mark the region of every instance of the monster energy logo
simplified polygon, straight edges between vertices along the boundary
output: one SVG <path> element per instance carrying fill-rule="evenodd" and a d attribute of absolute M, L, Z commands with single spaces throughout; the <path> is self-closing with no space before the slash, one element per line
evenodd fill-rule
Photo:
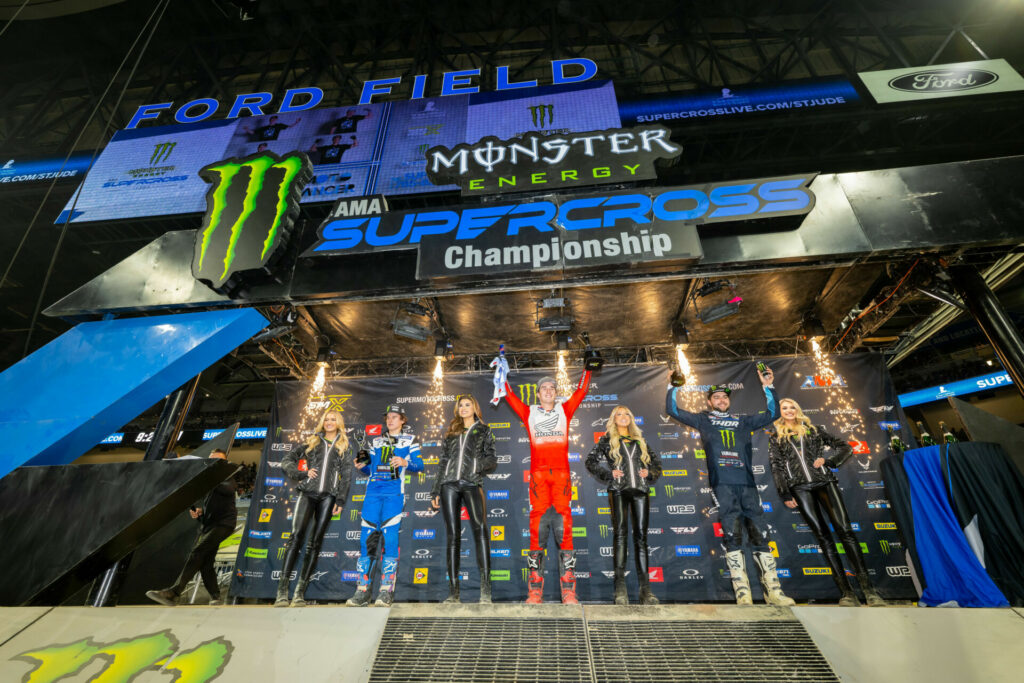
<path fill-rule="evenodd" d="M 599 532 L 602 538 L 607 537 L 610 529 L 608 524 L 600 524 L 599 527 Z"/>
<path fill-rule="evenodd" d="M 669 484 L 664 486 L 665 491 L 666 495 L 670 498 L 674 496 L 674 485 Z"/>
<path fill-rule="evenodd" d="M 287 543 L 286 545 L 278 548 L 277 551 L 277 560 L 282 561 L 286 552 L 287 548 Z"/>
<path fill-rule="evenodd" d="M 542 104 L 528 107 L 531 114 L 532 122 L 535 127 L 543 128 L 544 126 L 553 124 L 554 104 Z M 545 116 L 547 120 L 545 124 Z"/>
<path fill-rule="evenodd" d="M 357 520 L 360 514 L 360 511 L 356 509 L 351 509 L 350 512 L 350 521 L 354 522 L 355 521 Z"/>
<path fill-rule="evenodd" d="M 167 160 L 170 156 L 177 143 L 175 142 L 165 142 L 154 145 L 154 150 L 149 163 L 152 166 Z"/>
<path fill-rule="evenodd" d="M 13 658 L 36 664 L 22 679 L 34 683 L 51 683 L 74 675 L 86 668 L 95 659 L 100 658 L 105 664 L 90 680 L 130 681 L 150 669 L 173 673 L 174 680 L 205 683 L 221 675 L 230 659 L 233 649 L 232 643 L 220 637 L 205 642 L 190 650 L 179 652 L 179 642 L 169 630 L 107 643 L 96 642 L 89 638 L 61 645 L 56 645 L 24 652 Z"/>
<path fill-rule="evenodd" d="M 884 554 L 887 555 L 891 552 L 891 549 L 888 540 L 881 540 L 880 543 L 881 549 Z"/>
<path fill-rule="evenodd" d="M 417 477 L 419 485 L 420 484 L 424 484 L 426 480 L 426 473 L 421 471 L 417 473 Z"/>
<path fill-rule="evenodd" d="M 736 444 L 735 437 L 735 433 L 731 430 L 724 429 L 720 431 L 720 435 L 724 448 L 734 448 Z"/>
<path fill-rule="evenodd" d="M 393 456 L 394 450 L 393 444 L 387 443 L 381 446 L 381 464 L 387 464 Z"/>
<path fill-rule="evenodd" d="M 268 151 L 242 159 L 229 159 L 206 166 L 198 174 L 211 185 L 207 193 L 207 210 L 203 226 L 197 233 L 193 259 L 193 276 L 208 284 L 216 291 L 230 295 L 239 288 L 234 274 L 246 271 L 266 268 L 291 233 L 298 206 L 301 188 L 312 178 L 312 165 L 304 154 L 293 152 L 282 158 Z"/>
<path fill-rule="evenodd" d="M 426 155 L 427 150 L 429 146 L 426 142 L 417 146 L 416 150 L 417 156 L 422 157 Z"/>
<path fill-rule="evenodd" d="M 522 384 L 518 385 L 519 396 L 522 402 L 528 405 L 538 402 L 537 386 L 534 382 L 529 384 Z"/>

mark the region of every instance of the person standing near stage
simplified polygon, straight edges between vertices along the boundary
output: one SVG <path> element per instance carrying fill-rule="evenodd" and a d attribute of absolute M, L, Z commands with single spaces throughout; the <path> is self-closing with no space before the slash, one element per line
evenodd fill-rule
<path fill-rule="evenodd" d="M 543 600 L 543 575 L 544 547 L 547 543 L 549 527 L 553 530 L 559 547 L 559 575 L 562 603 L 567 604 L 579 604 L 576 595 L 575 562 L 570 504 L 572 493 L 571 475 L 568 460 L 569 423 L 588 391 L 591 373 L 586 369 L 577 388 L 565 402 L 557 402 L 557 384 L 553 377 L 544 377 L 537 383 L 538 405 L 527 405 L 518 398 L 510 385 L 505 382 L 506 400 L 525 426 L 530 444 L 530 485 L 529 490 L 530 512 L 530 548 L 528 552 L 528 604 L 540 604 Z M 553 522 L 542 523 L 550 518 Z"/>
<path fill-rule="evenodd" d="M 810 528 L 829 564 L 833 578 L 841 592 L 840 606 L 859 607 L 858 599 L 846 576 L 830 530 L 830 523 L 850 560 L 869 606 L 886 606 L 885 602 L 875 589 L 871 581 L 833 470 L 841 466 L 853 453 L 849 443 L 828 433 L 823 427 L 815 427 L 794 399 L 785 398 L 780 401 L 781 417 L 774 422 L 775 430 L 769 437 L 770 462 L 775 485 L 786 507 L 798 510 Z M 825 457 L 826 448 L 830 450 L 830 457 Z"/>
<path fill-rule="evenodd" d="M 190 516 L 201 524 L 199 532 L 188 557 L 175 583 L 170 588 L 146 591 L 146 597 L 165 606 L 175 606 L 179 597 L 198 570 L 210 597 L 210 605 L 223 605 L 214 564 L 219 545 L 234 532 L 237 520 L 235 496 L 237 486 L 233 476 L 217 485 L 201 502 L 189 509 Z M 227 459 L 226 451 L 217 448 L 210 453 L 209 458 Z"/>
<path fill-rule="evenodd" d="M 296 488 L 299 494 L 292 516 L 292 530 L 285 546 L 286 550 L 274 607 L 301 607 L 306 605 L 304 594 L 317 563 L 324 535 L 333 515 L 339 515 L 347 499 L 352 476 L 352 448 L 347 437 L 343 418 L 339 412 L 331 410 L 325 413 L 315 431 L 300 447 L 289 452 L 282 460 L 282 468 L 290 480 L 297 483 Z M 305 556 L 292 601 L 288 599 L 290 578 L 305 539 Z M 299 461 L 305 459 L 305 470 L 300 470 Z"/>
<path fill-rule="evenodd" d="M 661 475 L 662 470 L 658 454 L 650 448 L 636 423 L 633 412 L 625 405 L 618 405 L 612 412 L 605 426 L 606 432 L 587 456 L 586 467 L 593 476 L 607 486 L 613 532 L 614 604 L 628 605 L 625 572 L 629 524 L 632 519 L 635 563 L 639 588 L 639 601 L 645 605 L 655 605 L 659 602 L 650 589 L 647 536 L 649 513 L 649 489 Z"/>
<path fill-rule="evenodd" d="M 420 445 L 413 434 L 404 431 L 408 419 L 401 405 L 388 405 L 385 410 L 386 433 L 372 440 L 369 451 L 355 461 L 356 467 L 369 477 L 362 510 L 361 527 L 361 554 L 357 562 L 358 579 L 355 593 L 346 603 L 352 606 L 365 606 L 369 604 L 373 572 L 377 551 L 383 540 L 380 589 L 376 601 L 376 605 L 389 606 L 393 603 L 399 556 L 399 533 L 405 500 L 404 488 L 406 471 L 419 472 L 424 469 Z"/>
<path fill-rule="evenodd" d="M 475 542 L 477 563 L 480 573 L 480 603 L 491 604 L 489 549 L 489 528 L 486 522 L 486 504 L 482 485 L 484 476 L 496 469 L 495 440 L 490 428 L 482 419 L 479 404 L 472 395 L 462 395 L 456 400 L 455 413 L 445 438 L 437 476 L 431 491 L 432 507 L 442 511 L 447 535 L 447 565 L 449 593 L 445 603 L 460 603 L 459 564 L 461 548 L 461 507 L 466 507 Z"/>
<path fill-rule="evenodd" d="M 765 530 L 761 502 L 755 485 L 751 463 L 752 453 L 751 432 L 766 427 L 780 415 L 773 387 L 773 372 L 766 367 L 758 373 L 765 394 L 768 411 L 753 416 L 729 413 L 731 388 L 721 385 L 711 385 L 706 393 L 709 410 L 696 413 L 680 409 L 677 404 L 677 392 L 682 387 L 670 387 L 666 397 L 666 412 L 681 423 L 699 431 L 705 452 L 709 482 L 719 507 L 719 520 L 722 530 L 727 562 L 737 603 L 741 605 L 753 605 L 743 550 L 743 529 L 746 528 L 755 562 L 759 569 L 766 603 L 787 607 L 796 603 L 783 593 Z"/>

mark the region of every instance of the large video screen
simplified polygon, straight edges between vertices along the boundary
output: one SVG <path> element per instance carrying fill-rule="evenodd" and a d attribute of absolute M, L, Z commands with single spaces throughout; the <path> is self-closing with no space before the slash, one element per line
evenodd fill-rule
<path fill-rule="evenodd" d="M 342 197 L 374 194 L 397 195 L 459 189 L 432 185 L 425 175 L 425 150 L 436 145 L 452 146 L 465 142 L 472 143 L 489 134 L 505 139 L 527 132 L 564 133 L 620 127 L 618 106 L 611 81 L 590 81 L 585 83 L 524 89 L 514 93 L 496 92 L 313 110 L 296 113 L 119 131 L 100 155 L 89 174 L 56 221 L 76 223 L 203 212 L 207 185 L 197 174 L 203 166 L 233 156 L 244 156 L 266 149 L 282 155 L 295 149 L 308 153 L 313 163 L 315 176 L 304 190 L 302 202 L 328 202 Z"/>

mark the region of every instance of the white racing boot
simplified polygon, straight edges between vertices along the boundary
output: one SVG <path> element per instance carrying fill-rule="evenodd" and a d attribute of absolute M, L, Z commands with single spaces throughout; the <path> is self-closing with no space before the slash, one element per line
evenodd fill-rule
<path fill-rule="evenodd" d="M 734 550 L 726 553 L 726 561 L 732 582 L 737 604 L 745 606 L 753 605 L 749 581 L 745 567 L 745 558 L 742 550 Z"/>
<path fill-rule="evenodd" d="M 787 596 L 782 592 L 781 585 L 777 575 L 775 559 L 770 552 L 762 552 L 754 551 L 753 556 L 761 574 L 761 582 L 766 604 L 778 606 L 795 606 L 795 601 Z"/>

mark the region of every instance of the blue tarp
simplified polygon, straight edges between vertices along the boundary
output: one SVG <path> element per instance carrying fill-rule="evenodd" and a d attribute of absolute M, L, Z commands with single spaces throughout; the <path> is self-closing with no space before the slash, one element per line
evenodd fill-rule
<path fill-rule="evenodd" d="M 268 321 L 255 309 L 230 309 L 161 316 L 115 319 L 80 324 L 0 374 L 0 478 L 22 465 L 54 465 L 69 464 L 109 435 L 258 332 Z"/>
<path fill-rule="evenodd" d="M 953 601 L 963 607 L 1009 607 L 1009 603 L 982 567 L 969 545 L 950 505 L 947 486 L 942 471 L 941 457 L 943 446 L 929 446 L 906 451 L 903 464 L 910 481 L 915 535 L 918 553 L 927 584 L 920 600 L 925 605 L 934 606 Z"/>

